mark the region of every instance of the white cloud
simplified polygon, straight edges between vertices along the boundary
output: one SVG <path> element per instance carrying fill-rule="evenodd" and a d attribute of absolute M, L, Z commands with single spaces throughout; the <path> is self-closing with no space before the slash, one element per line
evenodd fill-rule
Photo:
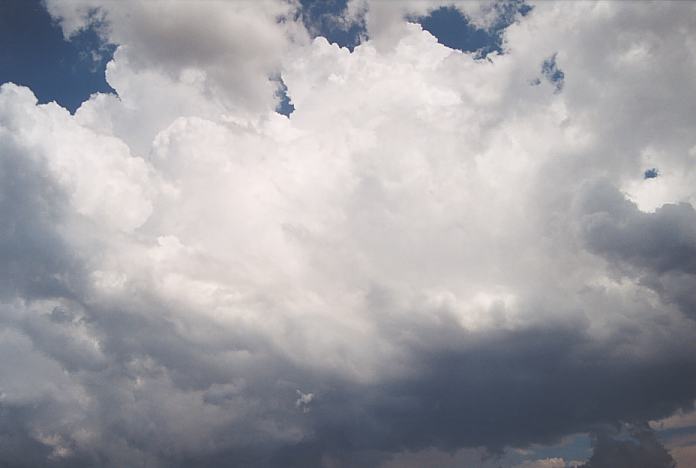
<path fill-rule="evenodd" d="M 132 157 L 127 145 L 117 138 L 97 134 L 75 123 L 67 111 L 53 103 L 36 107 L 36 100 L 28 89 L 5 83 L 0 90 L 3 131 L 2 137 L 6 144 L 41 168 L 47 178 L 58 184 L 65 192 L 74 211 L 95 221 L 123 231 L 131 231 L 144 223 L 152 211 L 152 205 L 149 199 L 154 189 L 147 165 L 142 159 Z"/>
<path fill-rule="evenodd" d="M 555 458 L 548 458 L 525 462 L 517 466 L 517 468 L 566 468 L 566 462 L 561 458 L 553 457 Z"/>
<path fill-rule="evenodd" d="M 369 40 L 351 53 L 319 38 L 309 42 L 289 3 L 203 2 L 107 2 L 100 4 L 103 36 L 120 46 L 106 74 L 119 96 L 95 95 L 73 115 L 53 104 L 39 106 L 29 89 L 5 84 L 0 93 L 0 214 L 6 222 L 0 238 L 0 257 L 8 267 L 0 276 L 3 346 L 22 359 L 3 362 L 2 404 L 18 408 L 17 424 L 53 458 L 86 464 L 97 456 L 113 465 L 210 465 L 222 459 L 279 467 L 277 456 L 310 466 L 318 460 L 351 459 L 361 466 L 374 466 L 403 451 L 486 446 L 493 448 L 551 441 L 614 419 L 664 417 L 695 397 L 689 374 L 696 367 L 693 283 L 696 278 L 693 197 L 693 116 L 694 28 L 691 4 L 542 3 L 506 32 L 506 53 L 484 62 L 445 47 L 419 26 L 401 20 L 411 4 L 368 4 Z M 68 36 L 93 21 L 92 2 L 47 2 Z M 268 76 L 281 72 L 296 110 L 289 119 L 273 112 L 275 87 Z M 560 94 L 551 83 L 529 86 L 553 53 L 566 81 Z M 642 180 L 647 167 L 658 166 L 664 179 Z M 564 466 L 552 457 L 533 466 Z M 681 239 L 667 251 L 660 242 Z M 664 184 L 656 195 L 648 184 Z"/>

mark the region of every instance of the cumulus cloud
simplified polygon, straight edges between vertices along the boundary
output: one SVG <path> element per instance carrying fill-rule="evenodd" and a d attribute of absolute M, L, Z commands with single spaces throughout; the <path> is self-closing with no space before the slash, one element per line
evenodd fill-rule
<path fill-rule="evenodd" d="M 405 16 L 419 14 L 414 3 L 349 3 L 349 11 L 367 15 L 368 39 L 351 51 L 306 33 L 295 2 L 61 2 L 49 0 L 46 6 L 68 36 L 92 24 L 117 49 L 106 78 L 119 95 L 95 94 L 72 115 L 55 104 L 37 105 L 31 90 L 8 83 L 0 87 L 0 254 L 4 267 L 0 273 L 0 367 L 0 460 L 11 466 L 395 466 L 456 452 L 468 460 L 514 447 L 555 443 L 568 434 L 595 433 L 609 424 L 656 420 L 691 407 L 696 395 L 695 203 L 693 162 L 693 87 L 683 86 L 696 72 L 694 6 L 687 3 L 540 3 L 504 31 L 504 51 L 485 60 L 448 48 Z M 597 436 L 591 467 L 610 457 L 652 452 L 662 464 L 672 460 L 648 430 L 638 424 L 639 448 Z M 277 76 L 281 76 L 295 109 L 290 118 L 275 113 Z M 485 26 L 490 4 L 456 4 Z M 564 84 L 542 79 L 550 56 Z M 561 458 L 539 458 L 534 466 L 563 466 Z M 660 178 L 645 180 L 645 167 L 660 167 Z"/>
<path fill-rule="evenodd" d="M 366 34 L 374 46 L 381 50 L 394 46 L 406 31 L 404 22 L 404 18 L 414 18 L 426 16 L 436 10 L 443 8 L 455 9 L 475 27 L 486 30 L 493 28 L 506 16 L 514 16 L 517 9 L 522 3 L 515 0 L 508 1 L 484 0 L 469 2 L 465 2 L 454 0 L 431 0 L 427 1 L 411 0 L 404 0 L 397 2 L 382 2 L 378 0 L 349 0 L 341 16 L 342 22 L 350 24 L 359 23 L 364 25 Z"/>

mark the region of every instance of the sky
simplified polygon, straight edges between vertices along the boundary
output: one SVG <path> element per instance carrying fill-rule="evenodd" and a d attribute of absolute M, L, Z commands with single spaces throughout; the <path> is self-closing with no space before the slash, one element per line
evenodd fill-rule
<path fill-rule="evenodd" d="M 0 367 L 0 466 L 78 467 L 567 468 L 687 468 L 696 466 L 696 137 L 696 4 L 688 2 L 603 2 L 398 0 L 264 1 L 7 0 L 0 3 Z"/>

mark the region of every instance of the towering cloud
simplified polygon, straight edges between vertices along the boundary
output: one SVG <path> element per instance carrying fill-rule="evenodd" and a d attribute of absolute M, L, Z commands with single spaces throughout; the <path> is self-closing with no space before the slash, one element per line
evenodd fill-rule
<path fill-rule="evenodd" d="M 0 460 L 7 466 L 76 466 L 387 467 L 474 448 L 496 455 L 508 449 L 552 444 L 571 434 L 595 433 L 595 452 L 586 467 L 622 466 L 606 460 L 654 457 L 654 467 L 671 466 L 672 458 L 643 424 L 691 408 L 696 397 L 696 137 L 694 133 L 696 7 L 689 3 L 539 3 L 504 30 L 502 49 L 484 58 L 448 48 L 410 19 L 452 2 L 350 2 L 341 21 L 365 21 L 366 37 L 352 52 L 306 32 L 299 4 L 288 2 L 46 1 L 67 37 L 90 26 L 118 48 L 105 76 L 118 95 L 95 94 L 72 115 L 54 103 L 38 105 L 30 89 L 7 83 L 0 91 Z M 456 4 L 477 26 L 488 27 L 511 8 Z M 296 110 L 288 118 L 275 112 L 280 77 Z M 633 423 L 632 441 L 608 437 L 610 427 Z M 540 458 L 523 466 L 564 466 L 564 459 Z"/>

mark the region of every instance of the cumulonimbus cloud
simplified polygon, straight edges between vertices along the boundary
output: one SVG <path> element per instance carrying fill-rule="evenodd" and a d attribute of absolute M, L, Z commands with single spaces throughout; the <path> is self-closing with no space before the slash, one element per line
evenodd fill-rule
<path fill-rule="evenodd" d="M 402 19 L 410 10 L 375 17 L 385 6 L 360 5 L 373 35 L 351 52 L 307 34 L 293 3 L 279 2 L 58 2 L 46 3 L 68 36 L 90 24 L 118 48 L 106 75 L 118 95 L 95 94 L 72 115 L 54 103 L 37 105 L 31 90 L 7 83 L 0 90 L 0 302 L 1 460 L 19 466 L 378 466 L 399 452 L 484 447 L 492 451 L 555 442 L 569 433 L 601 433 L 606 424 L 656 420 L 691 406 L 696 396 L 696 231 L 693 121 L 696 25 L 693 4 L 541 3 L 505 31 L 504 52 L 483 59 L 445 47 L 421 27 Z M 280 73 L 296 111 L 288 118 L 276 113 L 276 76 Z M 544 78 L 542 67 L 550 56 L 565 78 L 562 89 Z M 645 169 L 659 167 L 659 177 L 644 179 Z"/>

